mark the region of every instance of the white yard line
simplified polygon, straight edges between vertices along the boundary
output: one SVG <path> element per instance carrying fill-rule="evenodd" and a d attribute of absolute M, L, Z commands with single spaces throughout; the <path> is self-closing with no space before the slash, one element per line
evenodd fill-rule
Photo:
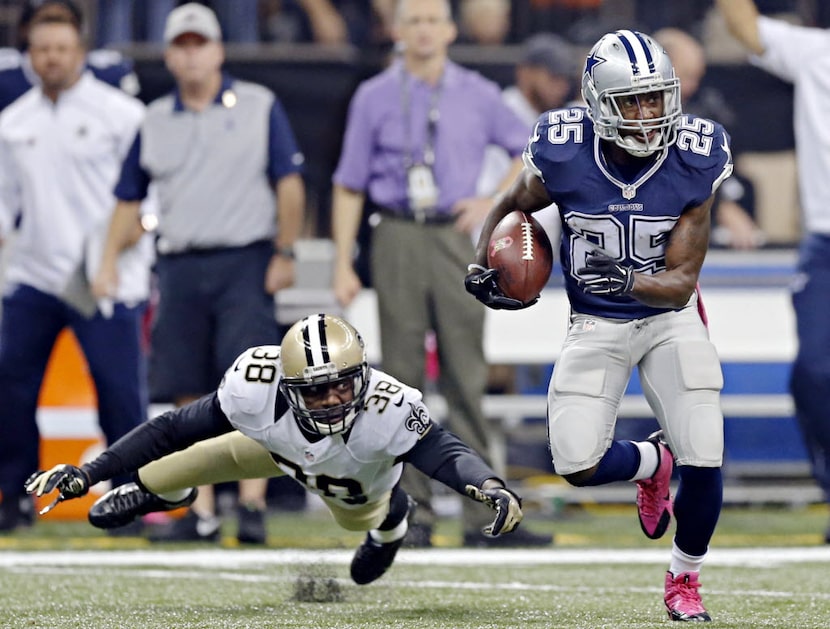
<path fill-rule="evenodd" d="M 216 569 L 237 569 L 249 566 L 326 563 L 344 565 L 351 561 L 353 550 L 243 550 L 221 549 L 181 550 L 129 550 L 102 551 L 51 550 L 47 551 L 0 551 L 0 567 L 69 566 L 133 566 L 204 567 Z M 402 549 L 395 561 L 396 565 L 458 565 L 479 566 L 502 565 L 589 564 L 666 564 L 669 558 L 669 549 L 554 549 L 549 550 L 525 549 L 510 550 L 440 549 Z M 811 562 L 830 563 L 830 546 L 809 547 L 713 549 L 707 558 L 707 566 L 771 567 L 783 564 Z"/>

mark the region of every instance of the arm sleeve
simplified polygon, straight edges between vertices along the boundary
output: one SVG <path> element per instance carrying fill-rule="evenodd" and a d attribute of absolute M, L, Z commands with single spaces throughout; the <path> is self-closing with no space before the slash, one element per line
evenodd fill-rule
<path fill-rule="evenodd" d="M 275 182 L 287 175 L 294 173 L 301 173 L 304 156 L 300 151 L 294 134 L 285 111 L 278 99 L 274 97 L 269 116 L 268 159 L 268 174 L 271 181 Z"/>
<path fill-rule="evenodd" d="M 141 148 L 141 135 L 139 131 L 135 137 L 132 144 L 123 161 L 119 178 L 114 191 L 117 199 L 125 201 L 141 201 L 147 196 L 150 183 L 150 176 L 142 167 L 140 162 Z"/>
<path fill-rule="evenodd" d="M 370 99 L 365 86 L 359 86 L 349 105 L 340 158 L 332 179 L 333 183 L 357 191 L 365 191 L 368 185 L 370 176 L 370 170 L 373 164 L 372 156 L 373 150 L 373 124 L 369 106 Z"/>
<path fill-rule="evenodd" d="M 81 466 L 88 475 L 92 484 L 109 479 L 117 475 L 133 472 L 148 463 L 180 450 L 184 449 L 197 442 L 224 434 L 234 429 L 220 408 L 216 394 L 212 393 L 184 406 L 162 414 L 138 426 L 118 440 L 94 460 Z"/>
<path fill-rule="evenodd" d="M 436 424 L 432 424 L 431 428 L 401 459 L 411 464 L 428 476 L 439 481 L 461 494 L 465 495 L 465 487 L 468 483 L 479 487 L 488 479 L 497 479 L 504 483 L 498 476 L 474 450 L 464 443 L 455 435 Z"/>
<path fill-rule="evenodd" d="M 749 60 L 754 64 L 788 82 L 794 82 L 815 64 L 811 62 L 827 52 L 827 31 L 822 29 L 791 24 L 783 20 L 762 15 L 758 19 L 759 36 L 766 51 L 761 56 L 752 55 Z"/>

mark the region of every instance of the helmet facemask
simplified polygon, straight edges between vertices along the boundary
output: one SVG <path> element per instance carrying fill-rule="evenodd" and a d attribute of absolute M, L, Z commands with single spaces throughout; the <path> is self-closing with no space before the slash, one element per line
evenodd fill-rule
<path fill-rule="evenodd" d="M 636 157 L 646 157 L 669 147 L 676 141 L 677 129 L 682 111 L 680 97 L 680 85 L 668 56 L 660 45 L 647 35 L 630 31 L 618 31 L 602 37 L 588 54 L 582 84 L 582 92 L 596 133 L 601 139 L 613 142 Z M 662 115 L 649 119 L 624 117 L 619 104 L 623 99 L 640 98 L 655 91 L 661 93 L 663 101 Z M 652 138 L 648 137 L 648 132 L 654 132 Z"/>
<path fill-rule="evenodd" d="M 306 429 L 316 434 L 331 435 L 348 430 L 363 409 L 369 382 L 369 368 L 362 338 L 352 326 L 340 318 L 329 315 L 313 315 L 298 322 L 289 330 L 282 342 L 280 359 L 283 371 L 280 387 L 299 423 Z M 342 403 L 325 406 L 323 401 L 340 398 Z"/>

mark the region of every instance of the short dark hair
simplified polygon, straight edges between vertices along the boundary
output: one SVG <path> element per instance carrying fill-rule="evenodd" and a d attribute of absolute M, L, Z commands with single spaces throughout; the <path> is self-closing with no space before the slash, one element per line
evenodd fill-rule
<path fill-rule="evenodd" d="M 28 49 L 28 31 L 32 25 L 46 23 L 63 23 L 73 25 L 78 32 L 82 34 L 83 20 L 83 15 L 77 4 L 71 0 L 28 0 L 22 10 L 18 24 L 18 47 L 22 50 Z"/>

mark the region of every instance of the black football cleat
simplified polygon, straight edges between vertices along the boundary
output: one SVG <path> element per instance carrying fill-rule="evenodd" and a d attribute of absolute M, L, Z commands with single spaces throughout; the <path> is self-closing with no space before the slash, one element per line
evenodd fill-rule
<path fill-rule="evenodd" d="M 366 538 L 358 548 L 352 560 L 350 572 L 352 580 L 359 585 L 371 583 L 382 576 L 392 564 L 397 553 L 403 543 L 404 538 L 388 543 L 378 543 L 367 533 Z"/>
<path fill-rule="evenodd" d="M 88 520 L 94 526 L 104 529 L 110 529 L 120 527 L 130 523 L 137 517 L 154 512 L 170 511 L 182 507 L 186 507 L 192 504 L 196 498 L 198 491 L 195 487 L 184 499 L 174 502 L 167 501 L 148 491 L 136 483 L 132 482 L 116 487 L 102 496 L 93 504 L 88 513 Z"/>

